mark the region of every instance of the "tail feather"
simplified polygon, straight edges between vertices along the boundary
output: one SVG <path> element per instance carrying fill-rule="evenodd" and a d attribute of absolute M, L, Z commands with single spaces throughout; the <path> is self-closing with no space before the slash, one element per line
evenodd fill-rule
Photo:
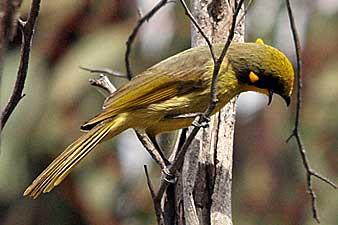
<path fill-rule="evenodd" d="M 49 192 L 56 186 L 60 184 L 80 161 L 98 144 L 109 134 L 116 133 L 115 135 L 121 131 L 114 132 L 114 129 L 119 129 L 115 126 L 118 126 L 118 121 L 113 120 L 107 123 L 102 123 L 96 126 L 91 130 L 87 133 L 82 136 L 69 146 L 40 174 L 24 192 L 24 196 L 28 195 L 34 198 L 38 197 L 42 193 Z"/>

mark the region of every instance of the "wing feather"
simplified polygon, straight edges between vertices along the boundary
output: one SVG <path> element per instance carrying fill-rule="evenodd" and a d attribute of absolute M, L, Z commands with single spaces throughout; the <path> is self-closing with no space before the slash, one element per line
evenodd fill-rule
<path fill-rule="evenodd" d="M 150 104 L 166 100 L 183 94 L 195 89 L 203 88 L 203 75 L 208 71 L 210 66 L 212 66 L 211 58 L 206 57 L 202 57 L 198 54 L 191 55 L 191 49 L 186 51 L 169 58 L 141 73 L 106 99 L 103 106 L 103 111 L 85 123 L 81 128 L 84 130 L 88 130 L 100 122 L 113 117 L 122 112 L 134 109 L 145 107 Z M 202 50 L 208 51 L 207 47 Z M 188 76 L 192 74 L 195 76 Z M 200 79 L 196 79 L 197 76 Z"/>

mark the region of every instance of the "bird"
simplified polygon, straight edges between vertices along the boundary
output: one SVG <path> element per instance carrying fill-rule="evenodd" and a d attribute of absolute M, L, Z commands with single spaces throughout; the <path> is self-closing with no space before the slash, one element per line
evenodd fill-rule
<path fill-rule="evenodd" d="M 29 196 L 35 199 L 42 193 L 50 192 L 53 188 L 59 185 L 82 159 L 86 157 L 97 145 L 109 139 L 130 128 L 142 130 L 150 137 L 156 147 L 156 138 L 158 134 L 183 128 L 189 127 L 195 119 L 195 115 L 205 111 L 209 103 L 214 64 L 209 47 L 201 46 L 188 49 L 164 60 L 145 70 L 105 99 L 101 112 L 83 124 L 80 128 L 84 133 L 64 150 L 32 183 L 24 192 L 23 196 Z M 242 92 L 253 91 L 265 94 L 269 97 L 268 104 L 271 104 L 273 93 L 283 98 L 287 106 L 289 106 L 293 88 L 294 78 L 294 71 L 291 62 L 280 50 L 264 43 L 260 38 L 255 42 L 232 42 L 221 65 L 218 77 L 216 95 L 218 100 L 212 114 L 217 112 L 234 97 Z M 224 44 L 214 44 L 214 51 L 216 55 L 220 55 Z"/>

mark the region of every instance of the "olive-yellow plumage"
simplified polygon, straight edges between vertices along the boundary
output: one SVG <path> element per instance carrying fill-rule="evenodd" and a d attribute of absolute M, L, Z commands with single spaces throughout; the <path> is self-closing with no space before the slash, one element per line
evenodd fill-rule
<path fill-rule="evenodd" d="M 190 126 L 194 119 L 194 115 L 190 117 L 180 115 L 198 114 L 204 112 L 209 102 L 213 63 L 208 47 L 197 47 L 185 51 L 169 58 L 153 66 L 137 76 L 106 99 L 101 112 L 96 116 L 85 123 L 81 128 L 86 132 L 54 160 L 33 182 L 26 190 L 24 194 L 35 198 L 43 192 L 48 192 L 61 183 L 77 164 L 98 144 L 115 136 L 121 132 L 129 128 L 143 129 L 151 137 L 155 137 L 157 134 Z M 218 102 L 213 113 L 218 111 L 235 96 L 246 91 L 257 91 L 269 95 L 270 101 L 273 93 L 280 95 L 289 104 L 293 86 L 294 76 L 292 65 L 284 54 L 278 50 L 261 42 L 259 43 L 232 43 L 221 66 L 217 84 L 217 94 Z M 223 45 L 219 44 L 215 46 L 215 53 L 220 55 Z"/>

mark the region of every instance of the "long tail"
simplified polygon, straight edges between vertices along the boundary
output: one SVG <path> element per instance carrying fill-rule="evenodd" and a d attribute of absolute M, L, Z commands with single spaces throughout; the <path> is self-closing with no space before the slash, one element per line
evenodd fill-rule
<path fill-rule="evenodd" d="M 33 197 L 34 199 L 38 197 L 41 193 L 45 193 L 50 191 L 56 186 L 60 184 L 79 162 L 93 149 L 98 144 L 109 134 L 110 137 L 115 136 L 123 130 L 121 126 L 122 121 L 117 119 L 106 123 L 99 124 L 78 139 L 69 146 L 56 158 L 52 162 L 32 183 L 25 191 L 23 195 Z"/>

